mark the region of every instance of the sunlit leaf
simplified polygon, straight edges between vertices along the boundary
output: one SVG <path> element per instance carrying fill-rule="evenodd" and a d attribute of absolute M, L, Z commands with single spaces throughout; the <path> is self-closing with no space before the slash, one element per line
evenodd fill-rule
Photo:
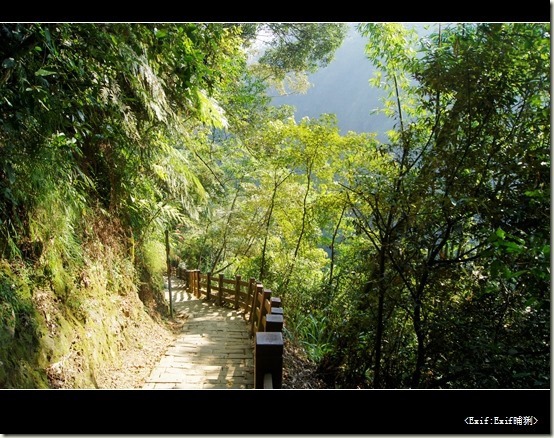
<path fill-rule="evenodd" d="M 57 72 L 48 70 L 41 68 L 35 72 L 35 76 L 41 77 L 45 76 L 49 76 L 55 74 Z"/>

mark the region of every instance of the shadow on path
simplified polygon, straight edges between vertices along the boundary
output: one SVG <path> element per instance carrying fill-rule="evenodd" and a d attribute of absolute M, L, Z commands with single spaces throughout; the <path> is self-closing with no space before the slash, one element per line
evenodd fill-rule
<path fill-rule="evenodd" d="M 253 343 L 249 335 L 248 325 L 239 311 L 219 306 L 188 293 L 184 287 L 184 281 L 172 277 L 172 291 L 174 302 L 174 312 L 186 318 L 182 331 L 174 343 L 170 345 L 160 362 L 153 370 L 142 389 L 249 389 L 254 388 Z M 169 296 L 166 289 L 166 297 L 169 302 Z"/>

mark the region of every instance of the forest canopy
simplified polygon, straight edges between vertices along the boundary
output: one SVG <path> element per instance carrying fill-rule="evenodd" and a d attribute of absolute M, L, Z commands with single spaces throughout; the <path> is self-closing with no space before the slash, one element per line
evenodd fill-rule
<path fill-rule="evenodd" d="M 0 28 L 0 337 L 0 387 L 47 386 L 46 368 L 58 358 L 63 338 L 40 309 L 39 297 L 48 295 L 68 325 L 83 326 L 91 317 L 91 305 L 106 293 L 137 293 L 143 303 L 154 301 L 163 314 L 164 232 L 170 230 L 174 262 L 205 272 L 254 277 L 282 298 L 286 310 L 286 340 L 303 348 L 332 388 L 550 388 L 550 27 L 549 23 L 473 23 L 432 25 L 424 38 L 400 23 L 360 23 L 355 28 L 367 41 L 365 54 L 378 71 L 367 85 L 387 91 L 381 109 L 395 124 L 382 142 L 374 132 L 340 134 L 334 114 L 296 120 L 291 107 L 271 105 L 267 89 L 305 83 L 306 75 L 328 64 L 347 34 L 345 23 L 1 23 Z M 262 37 L 265 49 L 252 63 L 251 50 Z"/>

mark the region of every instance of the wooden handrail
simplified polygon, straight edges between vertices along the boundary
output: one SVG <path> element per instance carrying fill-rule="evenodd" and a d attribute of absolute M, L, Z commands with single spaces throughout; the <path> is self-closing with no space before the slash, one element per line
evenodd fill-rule
<path fill-rule="evenodd" d="M 255 355 L 255 368 L 254 372 L 255 388 L 272 389 L 280 389 L 282 386 L 282 375 L 284 344 L 284 340 L 282 331 L 283 327 L 283 317 L 282 308 L 278 307 L 271 307 L 269 312 L 264 317 L 263 331 L 256 332 Z M 275 313 L 272 311 L 280 311 Z"/>
<path fill-rule="evenodd" d="M 254 371 L 255 388 L 278 389 L 282 387 L 282 372 L 284 343 L 282 330 L 284 325 L 282 304 L 280 297 L 273 297 L 271 290 L 264 289 L 263 285 L 252 278 L 247 282 L 241 280 L 241 276 L 237 276 L 233 279 L 226 279 L 220 273 L 216 283 L 211 273 L 203 274 L 198 270 L 187 270 L 180 267 L 177 270 L 177 277 L 186 281 L 186 287 L 190 293 L 199 298 L 204 294 L 209 299 L 213 298 L 212 291 L 217 283 L 217 304 L 221 306 L 227 303 L 232 305 L 237 310 L 243 309 L 243 316 L 249 323 L 251 336 L 255 338 Z"/>

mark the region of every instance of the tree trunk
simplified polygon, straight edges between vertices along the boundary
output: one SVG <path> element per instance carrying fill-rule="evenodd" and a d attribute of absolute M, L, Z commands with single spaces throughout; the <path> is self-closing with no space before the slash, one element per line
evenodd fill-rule
<path fill-rule="evenodd" d="M 258 281 L 263 282 L 265 274 L 266 255 L 267 243 L 271 221 L 272 214 L 273 212 L 278 185 L 275 183 L 272 195 L 271 200 L 270 206 L 267 214 L 267 218 L 265 226 L 265 233 L 263 246 L 262 251 L 262 256 L 260 266 L 260 272 L 258 277 Z"/>
<path fill-rule="evenodd" d="M 291 263 L 284 281 L 282 286 L 282 290 L 286 290 L 290 281 L 290 278 L 293 272 L 300 247 L 305 231 L 307 219 L 307 214 L 308 210 L 307 205 L 307 199 L 310 191 L 311 181 L 312 164 L 310 163 L 307 167 L 307 186 L 305 194 L 303 200 L 303 212 L 302 217 L 301 228 Z"/>
<path fill-rule="evenodd" d="M 263 282 L 266 273 L 265 271 L 267 243 L 269 234 L 269 229 L 271 224 L 271 220 L 278 188 L 292 173 L 291 171 L 289 174 L 279 181 L 275 178 L 273 191 L 267 216 L 265 227 L 265 233 L 263 246 L 262 253 L 262 257 L 260 265 L 260 272 L 259 276 L 258 281 Z"/>
<path fill-rule="evenodd" d="M 228 234 L 230 227 L 231 218 L 234 211 L 239 192 L 240 192 L 240 184 L 235 193 L 232 203 L 231 208 L 228 215 L 224 230 L 224 233 L 222 238 L 222 242 L 221 246 L 216 255 L 215 260 L 214 258 L 210 272 L 215 272 L 215 269 L 220 260 L 222 255 L 226 249 L 227 243 Z"/>
<path fill-rule="evenodd" d="M 421 315 L 421 303 L 417 302 L 414 309 L 413 319 L 413 323 L 414 329 L 416 335 L 418 346 L 417 351 L 417 355 L 415 367 L 412 377 L 411 387 L 416 388 L 419 386 L 421 378 L 421 374 L 424 363 L 425 356 L 424 351 L 424 335 L 422 326 Z"/>
<path fill-rule="evenodd" d="M 379 294 L 378 299 L 378 309 L 376 333 L 375 344 L 375 361 L 373 385 L 374 388 L 381 388 L 381 365 L 382 343 L 384 328 L 384 320 L 383 316 L 384 312 L 384 302 L 387 285 L 385 283 L 385 271 L 386 267 L 385 260 L 385 249 L 383 246 L 380 251 L 379 258 L 378 287 Z"/>
<path fill-rule="evenodd" d="M 413 297 L 414 299 L 413 325 L 417 340 L 417 354 L 415 367 L 412 376 L 412 381 L 411 386 L 417 388 L 420 383 L 422 371 L 425 361 L 425 336 L 422 317 L 422 309 L 423 305 L 422 301 L 424 290 L 429 278 L 429 267 L 427 266 L 424 271 L 418 287 Z M 442 244 L 435 249 L 436 253 L 444 245 Z M 433 259 L 431 258 L 428 263 Z"/>
<path fill-rule="evenodd" d="M 332 241 L 330 247 L 331 254 L 330 259 L 330 268 L 329 279 L 328 283 L 330 288 L 332 286 L 334 269 L 335 255 L 335 245 L 336 239 L 341 222 L 343 217 L 346 210 L 346 203 L 343 208 L 332 237 Z"/>

